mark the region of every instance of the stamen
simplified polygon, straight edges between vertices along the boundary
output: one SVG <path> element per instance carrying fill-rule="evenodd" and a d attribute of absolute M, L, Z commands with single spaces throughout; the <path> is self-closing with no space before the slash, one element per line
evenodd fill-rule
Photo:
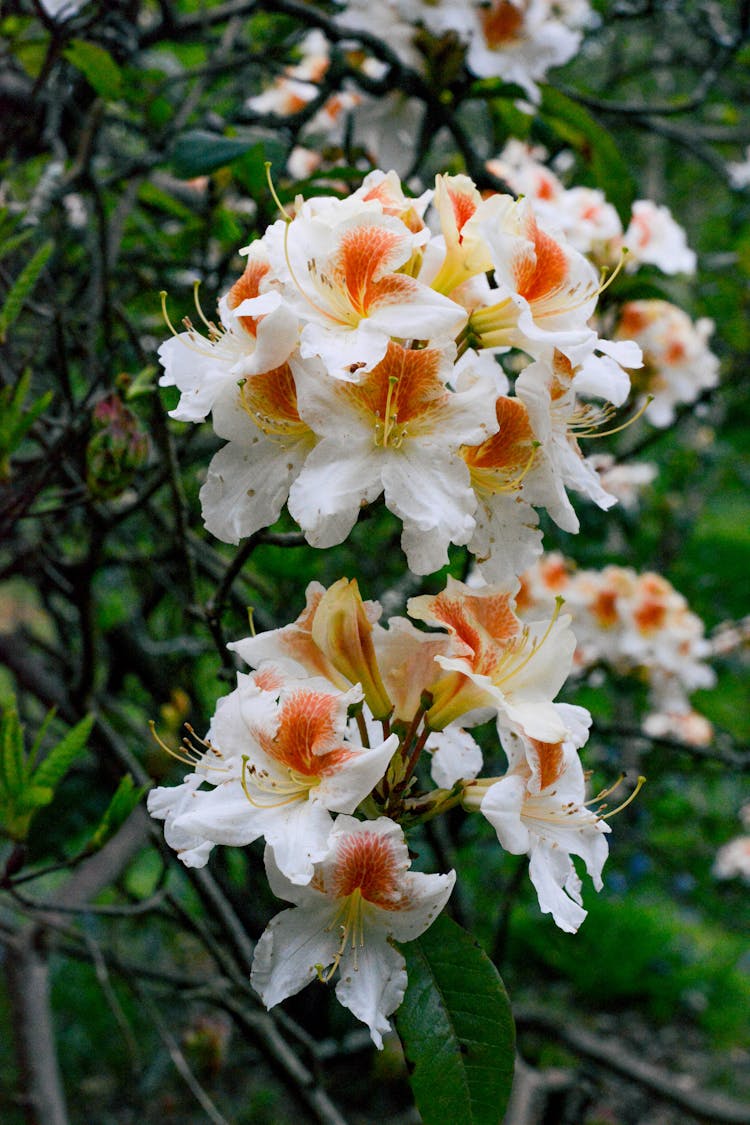
<path fill-rule="evenodd" d="M 383 425 L 382 438 L 382 445 L 384 449 L 387 446 L 390 433 L 397 420 L 397 416 L 395 412 L 391 418 L 393 392 L 399 381 L 398 376 L 392 375 L 388 378 L 389 385 L 387 395 Z"/>
<path fill-rule="evenodd" d="M 498 680 L 493 676 L 493 681 L 498 687 L 508 680 L 514 677 L 519 672 L 525 668 L 537 652 L 548 639 L 555 624 L 560 614 L 565 599 L 558 595 L 555 600 L 555 609 L 545 632 L 542 637 L 533 642 L 529 653 L 523 660 L 504 676 Z M 526 632 L 526 639 L 528 639 L 528 632 Z M 521 647 L 526 647 L 524 643 Z"/>
<path fill-rule="evenodd" d="M 299 800 L 303 787 L 295 781 L 290 770 L 290 783 L 286 784 L 270 779 L 268 783 L 261 782 L 256 766 L 248 765 L 249 758 L 246 754 L 242 756 L 241 786 L 244 794 L 251 805 L 256 808 L 261 809 L 279 808 Z M 258 789 L 270 793 L 278 792 L 290 794 L 280 800 L 263 803 L 256 800 L 249 792 L 245 773 L 255 774 L 255 783 Z"/>
<path fill-rule="evenodd" d="M 595 797 L 582 803 L 587 806 L 595 804 L 601 801 L 610 795 L 618 789 L 627 776 L 625 772 L 622 772 L 614 783 L 610 786 L 600 791 Z"/>
<path fill-rule="evenodd" d="M 606 820 L 618 814 L 625 808 L 635 799 L 647 780 L 645 776 L 639 775 L 637 784 L 630 796 L 615 809 L 599 817 L 599 819 Z"/>
<path fill-rule="evenodd" d="M 189 724 L 184 724 L 190 738 L 205 748 L 201 750 L 191 744 L 188 738 L 183 738 L 180 750 L 175 750 L 166 744 L 157 733 L 154 720 L 149 720 L 149 726 L 152 735 L 157 744 L 169 755 L 184 764 L 196 768 L 200 765 L 203 769 L 221 772 L 229 772 L 229 766 L 205 765 L 205 758 L 209 753 L 220 759 L 223 757 L 220 751 L 209 742 L 200 738 Z"/>
<path fill-rule="evenodd" d="M 171 321 L 168 314 L 166 305 L 167 293 L 166 289 L 165 290 L 160 291 L 160 295 L 163 317 L 167 325 L 173 336 L 177 336 L 178 334 Z"/>
<path fill-rule="evenodd" d="M 271 172 L 272 162 L 266 161 L 264 164 L 267 182 L 269 187 L 270 193 L 279 210 L 287 222 L 291 224 L 292 216 L 286 210 L 281 202 L 277 193 L 271 177 Z"/>
<path fill-rule="evenodd" d="M 624 246 L 620 253 L 620 258 L 616 266 L 609 275 L 596 289 L 588 291 L 586 295 L 575 304 L 567 306 L 564 310 L 554 309 L 547 311 L 541 310 L 534 313 L 534 319 L 543 319 L 547 317 L 567 314 L 582 307 L 590 301 L 597 298 L 608 289 L 622 270 L 628 251 Z M 602 267 L 602 276 L 606 276 L 606 267 Z"/>
<path fill-rule="evenodd" d="M 609 430 L 593 433 L 584 433 L 578 434 L 582 438 L 598 438 L 610 436 L 620 432 L 628 428 L 640 418 L 653 400 L 654 395 L 647 395 L 643 404 L 633 416 L 622 424 Z"/>

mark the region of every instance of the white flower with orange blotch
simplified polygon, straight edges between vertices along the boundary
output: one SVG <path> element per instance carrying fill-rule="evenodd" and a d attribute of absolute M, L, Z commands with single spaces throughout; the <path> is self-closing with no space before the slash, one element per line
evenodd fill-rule
<path fill-rule="evenodd" d="M 596 471 L 583 456 L 578 443 L 580 437 L 596 435 L 597 429 L 610 418 L 611 413 L 578 401 L 575 389 L 575 373 L 569 361 L 560 353 L 555 353 L 552 365 L 540 360 L 526 367 L 516 381 L 516 393 L 527 409 L 532 430 L 540 446 L 538 463 L 546 466 L 546 473 L 530 472 L 524 482 L 524 494 L 532 505 L 545 507 L 552 519 L 564 530 L 576 533 L 580 522 L 565 491 L 569 488 L 581 493 L 605 510 L 616 503 L 616 497 L 606 492 Z"/>
<path fill-rule="evenodd" d="M 666 274 L 694 274 L 696 267 L 696 254 L 688 245 L 685 231 L 674 219 L 669 209 L 650 200 L 639 200 L 633 203 L 631 221 L 624 235 L 624 244 L 630 253 L 625 268 L 632 272 L 642 264 L 653 264 Z"/>
<path fill-rule="evenodd" d="M 223 541 L 235 543 L 276 521 L 288 497 L 290 487 L 298 475 L 315 443 L 315 436 L 298 413 L 295 374 L 306 365 L 298 359 L 260 374 L 248 376 L 234 386 L 232 393 L 213 405 L 213 423 L 216 433 L 229 441 L 212 459 L 200 495 L 204 522 L 207 529 Z"/>
<path fill-rule="evenodd" d="M 529 200 L 513 200 L 510 196 L 496 195 L 485 201 L 479 226 L 491 254 L 497 289 L 491 290 L 491 303 L 472 312 L 468 327 L 483 348 L 517 347 L 535 358 L 550 355 L 556 348 L 576 364 L 590 354 L 596 342 L 596 334 L 587 323 L 594 311 L 601 287 L 594 267 L 561 236 L 541 228 Z"/>
<path fill-rule="evenodd" d="M 278 277 L 283 278 L 285 299 L 304 323 L 300 340 L 300 353 L 303 358 L 319 357 L 330 375 L 353 382 L 383 359 L 391 339 L 445 341 L 455 336 L 467 319 L 463 308 L 409 275 L 409 263 L 420 256 L 430 231 L 413 231 L 400 219 L 384 211 L 380 200 L 345 199 L 321 198 L 300 202 L 295 217 L 288 224 L 280 220 L 264 236 Z"/>
<path fill-rule="evenodd" d="M 559 705 L 565 712 L 570 736 L 563 741 L 548 743 L 521 738 L 511 732 L 500 732 L 509 760 L 509 769 L 505 777 L 475 782 L 465 788 L 464 807 L 481 811 L 494 828 L 502 846 L 512 854 L 530 856 L 529 872 L 543 913 L 551 913 L 557 925 L 566 932 L 576 932 L 586 915 L 581 898 L 581 883 L 571 857 L 575 855 L 582 858 L 597 891 L 602 888 L 601 872 L 609 851 L 605 835 L 611 830 L 605 820 L 587 807 L 584 774 L 576 749 L 586 740 L 590 718 L 582 709 Z"/>
<path fill-rule="evenodd" d="M 454 640 L 454 654 L 436 655 L 435 662 L 449 674 L 426 686 L 434 698 L 426 716 L 427 726 L 438 731 L 460 718 L 465 726 L 496 715 L 499 727 L 545 741 L 560 741 L 569 736 L 563 711 L 553 701 L 570 672 L 575 643 L 568 616 L 560 616 L 558 609 L 550 619 L 523 624 L 515 613 L 513 596 L 517 583 L 472 588 L 450 577 L 444 592 L 412 598 L 407 606 L 410 617 L 447 630 Z"/>
<path fill-rule="evenodd" d="M 266 870 L 273 893 L 294 904 L 273 918 L 256 946 L 250 981 L 269 1009 L 317 979 L 328 983 L 338 970 L 337 999 L 368 1027 L 374 1044 L 382 1048 L 382 1035 L 390 1029 L 389 1017 L 402 1002 L 407 984 L 404 958 L 393 943 L 410 941 L 422 935 L 445 905 L 455 882 L 455 874 L 426 874 L 411 872 L 408 850 L 401 828 L 387 817 L 363 822 L 348 816 L 339 816 L 328 838 L 326 852 L 315 865 L 311 881 L 303 886 L 290 882 L 279 868 L 276 854 L 266 851 Z"/>
<path fill-rule="evenodd" d="M 682 309 L 664 300 L 649 299 L 626 302 L 622 309 L 616 334 L 636 341 L 643 351 L 643 370 L 634 376 L 635 388 L 652 396 L 644 414 L 651 424 L 661 428 L 674 422 L 676 406 L 694 402 L 702 391 L 715 387 L 719 378 L 719 360 L 707 344 L 714 330 L 714 322 L 708 318 L 701 318 L 694 322 Z"/>
<path fill-rule="evenodd" d="M 462 447 L 461 452 L 469 470 L 473 489 L 477 497 L 476 526 L 469 548 L 475 556 L 483 578 L 489 583 L 502 581 L 510 575 L 518 575 L 530 566 L 542 552 L 542 533 L 538 526 L 538 516 L 524 495 L 523 483 L 539 460 L 538 445 L 525 404 L 517 398 L 501 394 L 496 400 L 497 432 L 480 444 Z"/>
<path fill-rule="evenodd" d="M 273 285 L 270 264 L 261 245 L 254 244 L 244 272 L 220 303 L 221 324 L 207 322 L 207 337 L 188 323 L 187 331 L 174 335 L 161 346 L 158 353 L 165 370 L 160 380 L 160 386 L 177 386 L 181 393 L 180 402 L 169 414 L 180 421 L 202 422 L 218 403 L 233 395 L 240 379 L 277 369 L 285 363 L 297 345 L 299 328 L 297 319 L 284 302 L 278 288 Z"/>
<path fill-rule="evenodd" d="M 467 58 L 467 67 L 478 77 L 499 77 L 524 89 L 532 102 L 538 102 L 540 95 L 536 82 L 543 79 L 549 69 L 567 62 L 577 53 L 582 35 L 557 17 L 549 0 L 483 0 L 472 5 L 474 20 Z"/>
<path fill-rule="evenodd" d="M 200 494 L 205 526 L 222 541 L 235 542 L 276 521 L 287 498 L 289 487 L 316 439 L 297 414 L 294 378 L 288 362 L 298 342 L 298 322 L 271 281 L 269 262 L 260 247 L 253 249 L 244 272 L 220 303 L 222 327 L 209 323 L 207 338 L 193 328 L 170 339 L 158 351 L 165 368 L 160 385 L 177 385 L 182 397 L 171 415 L 182 421 L 201 422 L 210 412 L 215 433 L 229 442 L 212 459 Z"/>
<path fill-rule="evenodd" d="M 192 791 L 192 801 L 182 801 L 180 814 L 175 817 L 171 830 L 218 844 L 242 847 L 263 836 L 273 850 L 279 867 L 293 883 L 307 883 L 312 876 L 314 863 L 324 855 L 333 812 L 352 813 L 383 775 L 399 740 L 393 736 L 371 747 L 362 747 L 347 710 L 362 700 L 362 689 L 356 686 L 342 693 L 320 678 L 296 680 L 286 672 L 280 683 L 269 679 L 269 669 L 261 669 L 253 676 L 238 675 L 238 688 L 220 701 L 206 739 L 211 748 L 212 763 L 217 756 L 224 773 L 206 773 L 206 757 L 202 759 L 199 770 L 215 787 L 209 791 Z"/>
<path fill-rule="evenodd" d="M 491 378 L 479 372 L 474 380 L 467 375 L 463 390 L 452 391 L 448 384 L 452 370 L 453 348 L 407 348 L 389 341 L 384 358 L 370 370 L 361 372 L 357 383 L 317 376 L 309 371 L 296 373 L 300 414 L 319 440 L 290 492 L 289 509 L 313 546 L 327 547 L 345 540 L 363 507 L 384 493 L 385 505 L 403 521 L 402 545 L 412 572 L 431 573 L 447 563 L 449 543 L 466 544 L 473 534 L 476 503 L 466 464 L 459 454 L 459 446 L 483 440 L 496 429 Z"/>

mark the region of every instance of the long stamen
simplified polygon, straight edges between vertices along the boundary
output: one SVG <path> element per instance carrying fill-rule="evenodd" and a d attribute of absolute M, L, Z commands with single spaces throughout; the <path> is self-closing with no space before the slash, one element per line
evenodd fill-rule
<path fill-rule="evenodd" d="M 555 609 L 545 632 L 542 637 L 532 643 L 531 650 L 523 660 L 504 676 L 498 680 L 493 677 L 496 686 L 499 686 L 516 675 L 525 668 L 534 656 L 541 648 L 549 637 L 556 622 L 560 614 L 564 602 L 564 598 L 558 595 L 555 600 Z"/>
<path fill-rule="evenodd" d="M 606 820 L 618 814 L 625 808 L 635 799 L 647 780 L 645 776 L 639 775 L 637 784 L 633 791 L 628 798 L 617 807 L 604 815 L 600 815 L 598 819 Z"/>
<path fill-rule="evenodd" d="M 585 806 L 592 805 L 600 802 L 617 790 L 623 782 L 627 776 L 625 772 L 622 772 L 614 783 L 608 787 L 600 791 L 595 797 L 583 802 Z"/>
<path fill-rule="evenodd" d="M 287 211 L 280 200 L 272 180 L 271 173 L 272 162 L 266 161 L 264 164 L 267 182 L 269 187 L 270 193 L 280 212 L 288 223 L 292 222 L 292 217 Z"/>
<path fill-rule="evenodd" d="M 167 325 L 173 336 L 179 335 L 172 323 L 169 317 L 166 304 L 167 294 L 167 290 L 162 290 L 160 293 L 160 297 L 163 317 Z"/>
<path fill-rule="evenodd" d="M 229 766 L 207 765 L 204 760 L 209 753 L 217 758 L 222 759 L 222 753 L 208 741 L 200 738 L 189 724 L 185 724 L 185 728 L 188 732 L 189 736 L 206 749 L 200 750 L 189 742 L 188 738 L 183 738 L 180 749 L 176 750 L 166 744 L 159 735 L 153 720 L 149 720 L 149 726 L 152 735 L 157 744 L 169 755 L 184 764 L 196 768 L 200 765 L 203 769 L 221 772 L 229 772 Z"/>
<path fill-rule="evenodd" d="M 620 257 L 616 266 L 609 275 L 596 289 L 590 290 L 577 303 L 567 306 L 562 310 L 557 308 L 549 310 L 540 310 L 534 314 L 534 319 L 543 319 L 547 317 L 570 313 L 584 306 L 591 300 L 596 299 L 609 288 L 621 271 L 628 253 L 627 248 L 623 247 L 620 253 Z M 606 275 L 606 267 L 602 267 L 602 275 Z"/>
<path fill-rule="evenodd" d="M 587 433 L 580 433 L 578 436 L 582 438 L 598 438 L 610 436 L 620 432 L 628 428 L 640 418 L 653 400 L 654 395 L 647 395 L 643 404 L 633 416 L 622 424 L 609 430 Z"/>

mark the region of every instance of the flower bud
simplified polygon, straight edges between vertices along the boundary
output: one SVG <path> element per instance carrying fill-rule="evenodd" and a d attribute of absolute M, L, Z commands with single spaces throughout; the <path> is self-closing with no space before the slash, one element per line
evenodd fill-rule
<path fill-rule="evenodd" d="M 92 496 L 98 499 L 107 500 L 116 498 L 129 486 L 139 468 L 144 465 L 148 457 L 149 448 L 148 437 L 140 428 L 136 415 L 125 405 L 117 394 L 111 394 L 97 403 L 92 414 L 93 433 L 86 448 L 87 485 Z"/>
<path fill-rule="evenodd" d="M 385 718 L 392 710 L 392 703 L 382 682 L 372 640 L 372 627 L 361 598 L 356 580 L 342 578 L 332 585 L 322 598 L 315 613 L 312 628 L 313 639 L 337 671 L 353 684 L 361 684 L 367 705 L 376 719 Z"/>

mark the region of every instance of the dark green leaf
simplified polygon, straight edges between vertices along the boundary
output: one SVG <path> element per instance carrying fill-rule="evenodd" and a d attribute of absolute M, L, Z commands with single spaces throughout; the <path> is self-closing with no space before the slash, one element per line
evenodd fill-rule
<path fill-rule="evenodd" d="M 85 752 L 87 743 L 94 721 L 94 715 L 88 715 L 72 728 L 68 732 L 64 737 L 49 753 L 37 769 L 31 779 L 34 786 L 49 786 L 54 790 L 70 768 L 75 760 Z"/>
<path fill-rule="evenodd" d="M 110 54 L 100 45 L 78 39 L 73 39 L 63 55 L 72 65 L 82 72 L 89 83 L 100 97 L 112 99 L 120 96 L 122 85 L 122 76 L 120 68 Z"/>
<path fill-rule="evenodd" d="M 14 705 L 9 705 L 4 711 L 0 728 L 0 798 L 13 798 L 21 792 L 26 780 L 26 767 L 23 743 L 23 730 Z"/>
<path fill-rule="evenodd" d="M 500 1125 L 510 1093 L 514 1063 L 514 1027 L 508 997 L 497 970 L 472 937 L 444 914 L 418 939 L 400 947 L 406 959 L 409 982 L 404 1000 L 395 1018 L 410 1070 L 414 1098 L 425 1125 L 443 1125 L 454 1122 L 464 1125 Z"/>
<path fill-rule="evenodd" d="M 33 289 L 54 248 L 54 244 L 49 240 L 38 249 L 11 287 L 0 312 L 0 342 L 5 342 L 8 330 L 17 318 L 26 299 Z"/>
<path fill-rule="evenodd" d="M 264 130 L 248 129 L 238 136 L 228 137 L 201 130 L 193 130 L 183 133 L 176 139 L 171 152 L 171 162 L 174 174 L 184 180 L 207 174 L 227 165 L 257 147 L 261 165 L 264 159 L 276 160 L 275 154 L 281 147 L 276 137 Z"/>
<path fill-rule="evenodd" d="M 591 165 L 597 184 L 617 210 L 623 223 L 628 224 L 632 205 L 635 195 L 635 188 L 629 165 L 622 155 L 612 134 L 592 116 L 588 110 L 552 87 L 544 86 L 539 115 L 547 119 L 558 135 L 582 154 Z"/>

